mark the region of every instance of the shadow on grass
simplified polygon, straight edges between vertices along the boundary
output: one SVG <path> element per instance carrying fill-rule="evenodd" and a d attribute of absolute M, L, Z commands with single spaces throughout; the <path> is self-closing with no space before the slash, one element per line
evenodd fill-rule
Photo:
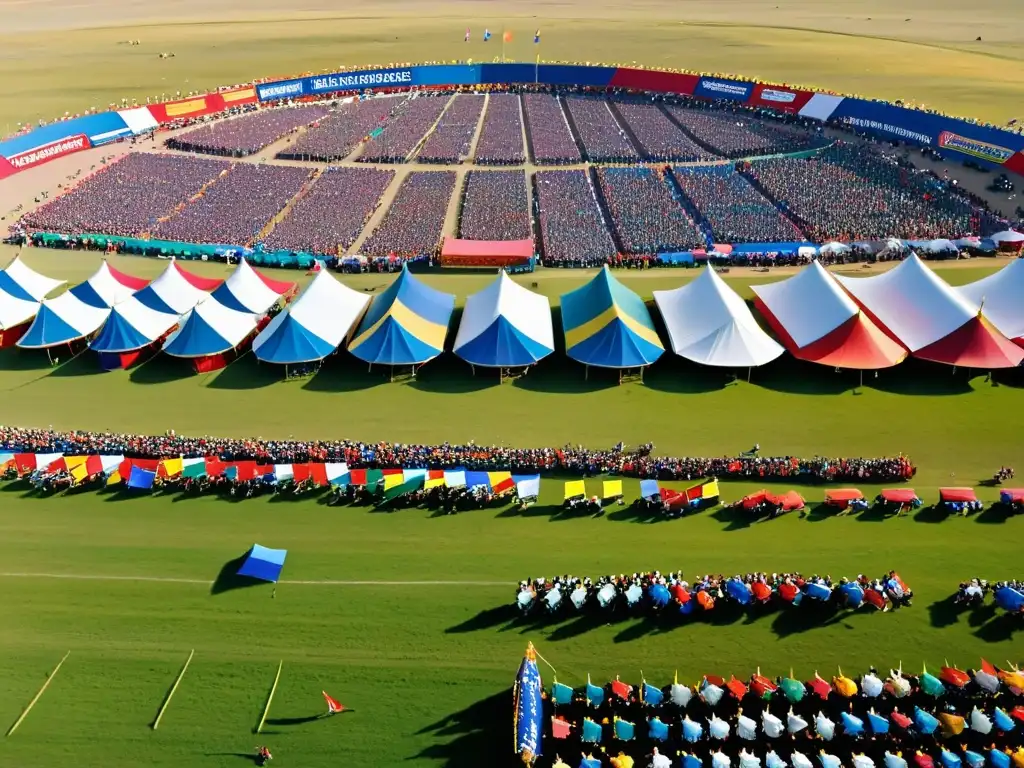
<path fill-rule="evenodd" d="M 208 380 L 207 387 L 214 389 L 245 390 L 256 389 L 269 386 L 284 380 L 284 367 L 266 363 L 262 363 L 252 354 L 246 354 L 232 363 Z"/>
<path fill-rule="evenodd" d="M 804 519 L 808 522 L 821 522 L 837 516 L 835 508 L 823 503 L 819 503 L 807 510 Z"/>
<path fill-rule="evenodd" d="M 205 753 L 205 757 L 234 757 L 242 759 L 255 765 L 259 765 L 259 759 L 255 753 L 223 752 L 217 753 Z"/>
<path fill-rule="evenodd" d="M 991 505 L 982 510 L 975 518 L 976 522 L 984 524 L 998 524 L 1005 523 L 1013 514 L 1012 509 L 1007 505 L 1000 502 Z"/>
<path fill-rule="evenodd" d="M 878 523 L 883 522 L 895 516 L 887 511 L 886 506 L 879 504 L 873 504 L 854 518 L 859 522 Z"/>
<path fill-rule="evenodd" d="M 508 724 L 512 718 L 512 697 L 510 691 L 502 691 L 427 726 L 418 732 L 418 736 L 430 735 L 435 742 L 407 760 L 432 760 L 444 768 L 478 768 L 483 764 L 497 768 L 510 768 L 523 763 L 510 751 L 495 749 L 495 744 L 504 743 L 508 735 Z"/>
<path fill-rule="evenodd" d="M 472 632 L 495 628 L 500 625 L 515 622 L 520 615 L 516 606 L 508 604 L 485 609 L 466 621 L 446 629 L 445 634 L 455 634 Z"/>
<path fill-rule="evenodd" d="M 923 506 L 916 512 L 913 518 L 915 522 L 922 523 L 940 523 L 946 520 L 950 516 L 948 511 L 941 503 L 935 505 Z"/>
<path fill-rule="evenodd" d="M 1024 630 L 1024 625 L 1019 616 L 1003 613 L 982 625 L 974 632 L 975 636 L 987 642 L 1001 642 L 1013 639 L 1014 635 Z"/>
<path fill-rule="evenodd" d="M 74 358 L 53 368 L 49 376 L 57 378 L 87 376 L 96 375 L 106 373 L 100 366 L 97 356 L 89 351 L 85 351 Z"/>
<path fill-rule="evenodd" d="M 843 622 L 847 612 L 840 612 L 839 606 L 832 602 L 819 605 L 812 605 L 802 604 L 797 610 L 785 610 L 777 614 L 772 623 L 772 631 L 779 637 L 785 637 L 810 631 L 843 624 L 846 628 L 853 628 Z"/>
<path fill-rule="evenodd" d="M 265 721 L 265 725 L 269 726 L 288 727 L 295 727 L 321 721 L 326 721 L 337 715 L 342 715 L 355 710 L 346 710 L 335 715 L 320 714 L 297 717 L 273 718 L 269 718 Z"/>
<path fill-rule="evenodd" d="M 4 350 L 0 356 L 0 371 L 37 371 L 41 373 L 47 372 L 53 367 L 44 350 L 35 349 L 23 349 L 15 347 Z"/>
<path fill-rule="evenodd" d="M 972 392 L 970 373 L 960 369 L 955 369 L 936 363 L 909 358 L 895 368 L 882 372 L 878 379 L 872 378 L 872 388 L 891 394 L 914 396 L 945 396 Z"/>
<path fill-rule="evenodd" d="M 761 521 L 749 512 L 740 506 L 722 506 L 715 510 L 711 516 L 715 519 L 726 524 L 724 530 L 728 531 L 744 529 L 750 527 L 753 523 Z"/>
<path fill-rule="evenodd" d="M 969 610 L 968 606 L 956 603 L 954 594 L 935 602 L 928 607 L 930 622 L 933 627 L 940 628 L 946 627 L 958 623 L 962 614 Z"/>
<path fill-rule="evenodd" d="M 859 373 L 855 371 L 837 371 L 828 367 L 798 360 L 787 355 L 754 372 L 752 381 L 766 389 L 781 393 L 802 395 L 833 396 L 844 394 L 859 395 L 861 390 Z M 864 381 L 869 386 L 875 379 Z"/>
<path fill-rule="evenodd" d="M 160 354 L 147 360 L 129 372 L 129 378 L 132 383 L 148 385 L 153 384 L 161 384 L 179 380 L 198 377 L 191 363 L 187 360 Z"/>
<path fill-rule="evenodd" d="M 244 554 L 224 564 L 211 587 L 211 596 L 239 589 L 268 584 L 267 582 L 249 577 L 238 575 L 238 571 L 247 557 Z"/>

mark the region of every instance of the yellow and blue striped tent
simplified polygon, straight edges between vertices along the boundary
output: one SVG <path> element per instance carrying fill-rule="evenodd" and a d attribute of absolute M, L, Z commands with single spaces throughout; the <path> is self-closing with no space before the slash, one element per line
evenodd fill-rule
<path fill-rule="evenodd" d="M 439 355 L 443 350 L 450 317 L 454 307 L 454 296 L 440 292 L 418 281 L 404 266 L 402 272 L 388 289 L 374 298 L 348 347 L 354 356 L 369 363 L 394 366 L 422 364 Z"/>
<path fill-rule="evenodd" d="M 567 356 L 577 361 L 592 366 L 623 369 L 647 366 L 656 361 L 664 352 L 664 348 L 654 328 L 649 312 L 641 297 L 622 285 L 605 266 L 598 275 L 585 285 L 561 297 L 561 309 Z"/>

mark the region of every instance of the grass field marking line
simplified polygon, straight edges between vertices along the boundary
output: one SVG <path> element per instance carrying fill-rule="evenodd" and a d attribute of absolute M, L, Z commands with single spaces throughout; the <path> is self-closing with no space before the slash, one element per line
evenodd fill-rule
<path fill-rule="evenodd" d="M 260 719 L 254 733 L 259 734 L 261 731 L 269 712 L 276 689 L 280 678 L 284 660 L 280 660 L 275 678 L 268 695 L 267 700 Z"/>
<path fill-rule="evenodd" d="M 187 659 L 167 694 L 160 708 L 152 725 L 153 730 L 157 729 L 161 719 L 179 685 L 195 653 L 194 649 L 192 649 Z"/>
<path fill-rule="evenodd" d="M 23 711 L 19 717 L 6 733 L 5 737 L 10 737 L 16 730 L 24 720 L 46 690 L 72 651 L 69 650 L 49 675 L 38 692 Z"/>
<path fill-rule="evenodd" d="M 456 586 L 503 587 L 514 585 L 515 581 L 457 580 L 280 580 L 279 584 L 319 586 L 396 586 L 403 587 L 426 586 Z M 40 572 L 0 572 L 0 578 L 24 578 L 59 579 L 81 581 L 132 581 L 204 585 L 208 586 L 214 584 L 213 580 L 169 577 L 89 574 L 64 574 Z"/>

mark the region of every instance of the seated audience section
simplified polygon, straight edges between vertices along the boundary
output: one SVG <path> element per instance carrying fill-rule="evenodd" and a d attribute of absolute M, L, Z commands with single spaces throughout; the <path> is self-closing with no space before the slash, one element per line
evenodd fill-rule
<path fill-rule="evenodd" d="M 531 237 L 531 226 L 526 181 L 523 171 L 471 171 L 467 174 L 459 221 L 459 237 L 474 240 L 498 240 L 507 241 L 525 239 Z"/>
<path fill-rule="evenodd" d="M 346 158 L 375 130 L 382 128 L 391 115 L 404 101 L 399 98 L 376 98 L 344 104 L 300 136 L 287 148 L 278 153 L 277 158 L 311 161 L 332 161 Z"/>
<path fill-rule="evenodd" d="M 633 162 L 639 159 L 638 153 L 610 110 L 608 101 L 602 98 L 572 96 L 565 98 L 565 103 L 588 160 L 592 162 Z"/>
<path fill-rule="evenodd" d="M 554 266 L 590 266 L 604 264 L 615 255 L 616 249 L 603 218 L 587 173 L 580 170 L 558 170 L 535 173 L 536 206 L 540 243 L 544 264 Z"/>
<path fill-rule="evenodd" d="M 495 93 L 489 95 L 480 137 L 475 152 L 475 163 L 482 165 L 518 165 L 525 162 L 521 103 L 518 95 L 501 93 Z"/>
<path fill-rule="evenodd" d="M 678 201 L 674 199 L 661 169 L 637 168 L 601 168 L 596 170 L 599 186 L 622 252 L 628 254 L 642 254 L 651 255 L 666 251 L 685 251 L 705 247 L 705 240 Z"/>
<path fill-rule="evenodd" d="M 80 233 L 101 234 L 130 237 L 152 230 L 162 218 L 166 217 L 230 167 L 226 162 L 202 158 L 177 155 L 134 153 L 100 170 L 66 193 L 28 214 L 23 220 L 26 225 L 39 230 L 71 234 Z"/>
<path fill-rule="evenodd" d="M 765 122 L 752 117 L 746 113 L 726 113 L 672 106 L 667 108 L 674 120 L 693 136 L 696 140 L 727 159 L 779 153 L 804 151 L 820 147 L 827 142 L 816 134 L 800 129 Z"/>
<path fill-rule="evenodd" d="M 422 95 L 416 98 L 407 99 L 395 112 L 392 117 L 384 126 L 384 130 L 367 144 L 358 160 L 362 162 L 397 163 L 405 162 L 444 111 L 451 97 L 446 94 L 436 96 Z"/>
<path fill-rule="evenodd" d="M 257 241 L 263 229 L 303 187 L 310 177 L 311 168 L 246 164 L 236 164 L 226 175 L 208 188 L 205 193 L 168 220 L 157 227 L 155 234 L 162 239 L 199 243 L 242 245 Z"/>
<path fill-rule="evenodd" d="M 418 162 L 450 165 L 459 163 L 468 156 L 470 148 L 485 102 L 485 97 L 481 95 L 460 94 L 455 96 L 424 144 L 417 157 Z"/>
<path fill-rule="evenodd" d="M 381 198 L 395 176 L 394 171 L 371 168 L 331 167 L 317 179 L 308 191 L 295 204 L 288 215 L 277 224 L 265 240 L 267 250 L 281 249 L 327 255 L 339 255 L 350 247 L 380 204 Z"/>
<path fill-rule="evenodd" d="M 531 154 L 535 163 L 552 165 L 578 163 L 581 159 L 580 152 L 570 130 L 558 98 L 549 94 L 523 94 L 522 101 L 526 118 Z"/>
<path fill-rule="evenodd" d="M 655 104 L 630 101 L 615 101 L 612 106 L 620 115 L 625 126 L 631 131 L 639 146 L 645 159 L 655 161 L 699 162 L 717 159 L 717 156 L 698 144 L 678 127 L 667 115 L 661 107 Z"/>
<path fill-rule="evenodd" d="M 166 144 L 171 149 L 233 157 L 240 157 L 253 154 L 299 128 L 324 118 L 328 113 L 327 107 L 320 105 L 307 105 L 254 112 L 205 125 L 187 132 L 168 140 Z"/>
<path fill-rule="evenodd" d="M 403 182 L 380 224 L 363 245 L 362 252 L 372 256 L 384 256 L 393 255 L 405 257 L 434 254 L 437 250 L 443 229 L 448 205 L 455 188 L 456 173 L 451 171 L 410 173 Z"/>

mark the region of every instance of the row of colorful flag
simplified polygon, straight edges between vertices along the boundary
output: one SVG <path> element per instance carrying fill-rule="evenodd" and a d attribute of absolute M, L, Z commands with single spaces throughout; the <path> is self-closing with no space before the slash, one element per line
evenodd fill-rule
<path fill-rule="evenodd" d="M 505 30 L 502 34 L 502 39 L 504 43 L 512 42 L 513 38 L 513 31 Z M 492 34 L 489 28 L 485 28 L 483 34 L 483 41 L 488 42 L 492 39 Z M 533 39 L 533 44 L 540 44 L 541 40 L 541 34 L 540 29 L 536 29 Z M 471 28 L 466 27 L 464 42 L 470 42 L 472 35 Z"/>
<path fill-rule="evenodd" d="M 105 476 L 108 485 L 124 483 L 133 488 L 151 489 L 157 480 L 224 478 L 238 482 L 245 482 L 263 479 L 273 483 L 290 481 L 296 483 L 310 482 L 318 486 L 353 486 L 380 489 L 387 493 L 399 490 L 428 490 L 441 487 L 474 489 L 480 487 L 498 495 L 516 490 L 521 499 L 534 498 L 539 494 L 540 475 L 512 475 L 510 471 L 432 470 L 419 468 L 363 469 L 350 468 L 344 462 L 264 463 L 253 461 L 224 461 L 216 457 L 146 459 L 125 457 L 121 455 L 66 455 L 59 453 L 0 453 L 0 473 L 13 468 L 22 477 L 38 473 L 42 475 L 67 473 L 77 484 L 100 475 Z"/>

